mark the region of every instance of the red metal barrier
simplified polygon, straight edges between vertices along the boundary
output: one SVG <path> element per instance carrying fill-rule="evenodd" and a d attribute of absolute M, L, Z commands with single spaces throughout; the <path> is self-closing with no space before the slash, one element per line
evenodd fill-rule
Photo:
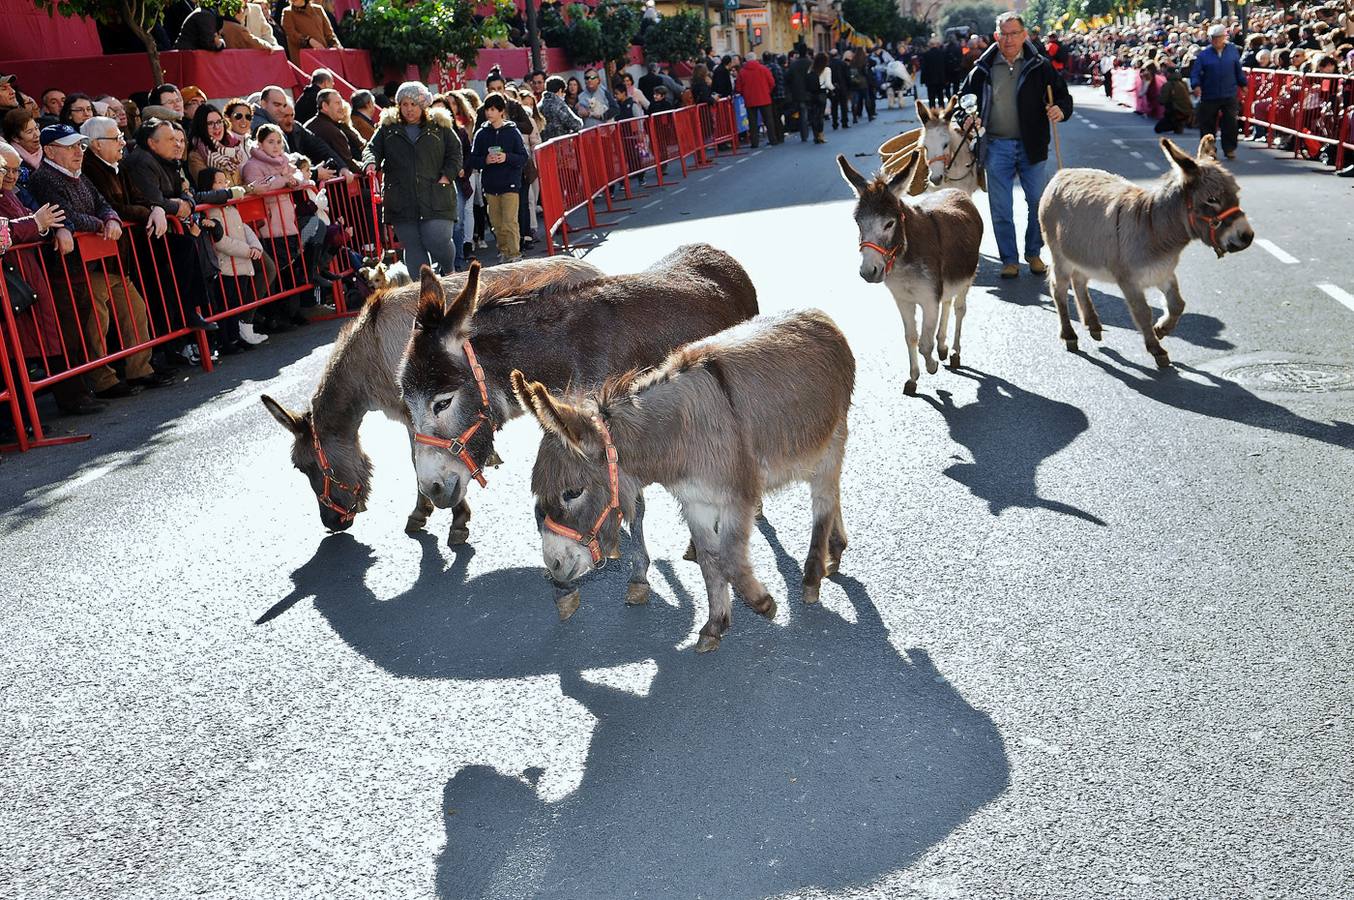
<path fill-rule="evenodd" d="M 1336 166 L 1342 165 L 1346 150 L 1354 150 L 1351 120 L 1354 115 L 1354 76 L 1248 69 L 1248 85 L 1241 93 L 1241 121 L 1253 127 L 1265 129 L 1267 145 L 1272 145 L 1276 133 L 1292 136 L 1294 155 L 1315 158 L 1323 145 L 1336 145 Z"/>

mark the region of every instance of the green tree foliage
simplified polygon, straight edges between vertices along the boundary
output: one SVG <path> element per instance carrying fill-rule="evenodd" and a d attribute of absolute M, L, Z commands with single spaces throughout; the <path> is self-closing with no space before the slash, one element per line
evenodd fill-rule
<path fill-rule="evenodd" d="M 594 10 L 594 17 L 599 22 L 602 45 L 602 58 L 608 65 L 608 72 L 614 74 L 614 66 L 625 64 L 628 60 L 631 45 L 638 33 L 642 15 L 640 5 L 632 0 L 602 0 Z"/>
<path fill-rule="evenodd" d="M 941 30 L 953 27 L 968 26 L 977 34 L 990 36 L 996 31 L 996 16 L 1005 10 L 1004 8 L 988 0 L 967 1 L 951 5 L 945 8 L 941 21 Z"/>
<path fill-rule="evenodd" d="M 1063 3 L 1059 0 L 1029 0 L 1022 14 L 1028 28 L 1032 29 L 1037 27 L 1047 33 L 1049 26 L 1063 13 Z"/>
<path fill-rule="evenodd" d="M 708 40 L 703 15 L 695 10 L 684 9 L 674 14 L 666 16 L 651 26 L 645 34 L 644 53 L 647 62 L 682 62 L 694 60 L 699 56 L 701 49 Z"/>
<path fill-rule="evenodd" d="M 641 14 L 638 4 L 627 0 L 602 0 L 594 11 L 580 3 L 569 4 L 562 16 L 553 10 L 546 10 L 542 18 L 542 35 L 546 45 L 563 49 L 572 64 L 580 67 L 602 62 L 606 64 L 609 74 L 613 72 L 616 63 L 626 61 L 634 38 L 638 33 Z"/>
<path fill-rule="evenodd" d="M 156 42 L 151 33 L 156 26 L 162 24 L 168 0 L 33 0 L 38 9 L 67 18 L 91 18 L 103 24 L 126 24 L 146 48 L 154 80 L 157 85 L 165 82 Z M 243 0 L 221 0 L 216 5 L 222 15 L 233 15 L 241 9 Z"/>
<path fill-rule="evenodd" d="M 378 71 L 388 67 L 402 70 L 409 64 L 417 65 L 425 82 L 433 63 L 455 56 L 466 66 L 472 66 L 486 39 L 495 37 L 504 27 L 497 14 L 478 23 L 475 19 L 475 4 L 469 0 L 372 0 L 355 15 L 346 18 L 340 23 L 339 36 L 345 46 L 369 50 Z M 511 5 L 504 0 L 497 3 L 500 14 Z"/>
<path fill-rule="evenodd" d="M 895 41 L 927 36 L 931 31 L 931 25 L 923 20 L 901 15 L 894 0 L 845 0 L 842 10 L 843 18 L 862 33 L 888 43 Z"/>

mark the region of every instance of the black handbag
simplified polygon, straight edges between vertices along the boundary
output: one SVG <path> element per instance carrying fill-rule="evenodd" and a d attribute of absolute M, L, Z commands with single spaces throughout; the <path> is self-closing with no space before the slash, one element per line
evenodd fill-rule
<path fill-rule="evenodd" d="M 21 275 L 16 264 L 12 260 L 5 258 L 2 265 L 4 281 L 12 310 L 16 315 L 22 313 L 37 302 L 38 296 L 35 290 Z"/>

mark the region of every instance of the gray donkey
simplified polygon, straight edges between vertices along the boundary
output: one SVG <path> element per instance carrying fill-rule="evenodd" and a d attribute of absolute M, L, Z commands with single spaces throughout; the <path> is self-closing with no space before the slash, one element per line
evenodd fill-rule
<path fill-rule="evenodd" d="M 1194 158 L 1163 137 L 1160 144 L 1172 168 L 1150 190 L 1109 172 L 1095 169 L 1063 169 L 1051 180 L 1040 202 L 1039 220 L 1052 257 L 1049 282 L 1060 322 L 1060 337 L 1069 351 L 1076 351 L 1078 342 L 1070 321 L 1067 304 L 1068 284 L 1074 288 L 1079 315 L 1093 340 L 1100 341 L 1104 332 L 1088 291 L 1089 279 L 1112 281 L 1119 285 L 1134 321 L 1159 368 L 1168 368 L 1172 362 L 1159 341 L 1174 330 L 1186 306 L 1174 273 L 1183 250 L 1195 238 L 1211 247 L 1218 257 L 1247 248 L 1255 235 L 1239 203 L 1239 189 L 1233 176 L 1216 161 L 1212 136 L 1203 139 Z M 1145 292 L 1153 287 L 1165 294 L 1166 312 L 1154 325 Z"/>
<path fill-rule="evenodd" d="M 848 541 L 841 514 L 839 485 L 848 432 L 847 417 L 854 385 L 855 361 L 844 335 L 824 312 L 804 312 L 758 317 L 677 349 L 657 368 L 644 373 L 631 372 L 608 381 L 594 400 L 573 406 L 514 369 L 510 377 L 518 401 L 546 430 L 531 477 L 547 575 L 564 587 L 600 564 L 607 548 L 618 545 L 621 520 L 633 521 L 632 501 L 648 483 L 659 483 L 677 498 L 689 527 L 708 592 L 709 618 L 700 631 L 697 652 L 714 651 L 731 624 L 730 583 L 753 610 L 771 619 L 777 604 L 752 570 L 748 554 L 749 534 L 763 493 L 802 480 L 810 486 L 813 527 L 803 578 L 805 603 L 816 603 L 822 578 L 835 572 Z"/>
<path fill-rule="evenodd" d="M 334 532 L 347 529 L 364 506 L 371 487 L 372 465 L 359 442 L 358 429 L 366 412 L 377 410 L 410 428 L 412 445 L 412 425 L 395 376 L 411 332 L 421 288 L 416 284 L 378 292 L 369 299 L 352 323 L 341 331 L 307 411 L 293 412 L 265 394 L 261 399 L 266 408 L 294 437 L 291 457 L 294 466 L 306 476 L 317 498 L 322 525 Z M 479 286 L 486 300 L 518 295 L 548 287 L 556 290 L 601 276 L 601 270 L 581 260 L 563 257 L 498 266 L 484 273 Z M 434 505 L 421 492 L 405 526 L 408 533 L 423 529 Z M 462 503 L 456 508 L 448 541 L 462 544 L 468 537 L 469 507 Z M 467 277 L 463 272 L 441 279 L 443 286 L 453 292 L 461 290 Z"/>
<path fill-rule="evenodd" d="M 903 319 L 909 356 L 909 376 L 903 392 L 915 395 L 919 375 L 918 352 L 926 362 L 928 373 L 935 374 L 940 364 L 931 354 L 934 346 L 940 358 L 947 356 L 946 329 L 952 304 L 955 318 L 953 350 L 949 360 L 951 366 L 960 366 L 960 339 L 968 291 L 976 275 L 983 227 L 980 215 L 970 196 L 959 189 L 945 189 L 915 198 L 900 196 L 912 182 L 917 169 L 924 164 L 924 155 L 915 151 L 912 159 L 889 176 L 877 176 L 870 181 L 856 171 L 842 154 L 836 157 L 843 176 L 858 198 L 854 213 L 860 236 L 861 277 L 871 283 L 886 283 Z M 917 306 L 921 308 L 922 321 L 919 335 L 916 319 Z"/>

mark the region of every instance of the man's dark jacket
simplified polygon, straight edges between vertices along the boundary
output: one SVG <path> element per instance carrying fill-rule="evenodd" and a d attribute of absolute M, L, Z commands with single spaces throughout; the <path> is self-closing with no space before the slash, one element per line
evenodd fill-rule
<path fill-rule="evenodd" d="M 321 89 L 320 87 L 312 84 L 307 86 L 297 98 L 294 105 L 295 111 L 295 117 L 297 121 L 307 123 L 318 114 L 318 95 Z"/>
<path fill-rule="evenodd" d="M 125 161 L 119 171 L 115 172 L 112 167 L 92 153 L 87 153 L 82 170 L 124 223 L 135 223 L 143 225 L 148 222 L 152 209 L 147 205 L 133 200 L 121 173 L 125 172 Z"/>
<path fill-rule="evenodd" d="M 290 132 L 283 131 L 289 152 L 303 154 L 316 166 L 324 165 L 337 171 L 347 166 L 327 144 L 298 121 L 294 121 Z"/>
<path fill-rule="evenodd" d="M 790 63 L 786 76 L 787 97 L 790 103 L 796 105 L 810 103 L 810 94 L 816 90 L 810 83 L 813 79 L 811 71 L 812 63 L 807 57 L 798 57 Z"/>
<path fill-rule="evenodd" d="M 1047 159 L 1050 136 L 1050 124 L 1046 111 L 1048 88 L 1052 88 L 1054 101 L 1062 111 L 1065 119 L 1070 118 L 1073 111 L 1073 104 L 1065 81 L 1054 69 L 1049 59 L 1027 40 L 1022 50 L 1024 62 L 1017 84 L 1017 111 L 1022 143 L 1030 163 L 1038 163 Z M 974 93 L 979 100 L 978 115 L 986 121 L 991 100 L 991 69 L 994 64 L 1001 64 L 999 45 L 993 44 L 975 63 L 960 89 L 960 94 Z"/>
<path fill-rule="evenodd" d="M 329 147 L 331 154 L 336 157 L 351 171 L 356 172 L 359 168 L 357 161 L 365 147 L 359 137 L 322 112 L 312 117 L 306 124 L 311 133 Z"/>

